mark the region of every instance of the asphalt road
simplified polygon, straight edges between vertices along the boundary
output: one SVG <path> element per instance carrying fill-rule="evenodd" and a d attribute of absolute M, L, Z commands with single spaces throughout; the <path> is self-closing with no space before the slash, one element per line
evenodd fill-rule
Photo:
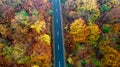
<path fill-rule="evenodd" d="M 60 0 L 52 0 L 53 8 L 53 13 L 54 11 L 53 16 L 53 32 L 54 30 L 53 35 L 54 50 L 54 63 L 55 63 L 54 67 L 65 67 L 65 61 L 64 48 L 64 42 L 63 38 L 64 40 L 63 35 L 63 29 L 62 25 L 63 27 L 62 22 L 62 17 L 61 10 L 61 6 L 60 2 L 61 4 Z"/>

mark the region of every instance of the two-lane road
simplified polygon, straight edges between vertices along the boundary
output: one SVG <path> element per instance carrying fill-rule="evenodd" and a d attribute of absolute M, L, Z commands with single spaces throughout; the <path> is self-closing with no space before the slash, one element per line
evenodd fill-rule
<path fill-rule="evenodd" d="M 54 50 L 54 63 L 55 63 L 54 67 L 65 67 L 65 61 L 64 48 L 64 43 L 63 40 L 64 42 L 63 38 L 64 40 L 63 35 L 63 29 L 62 25 L 63 27 L 62 23 L 62 19 L 61 8 L 61 4 L 60 0 L 52 0 L 53 8 L 53 13 L 54 11 L 53 18 L 53 36 Z"/>

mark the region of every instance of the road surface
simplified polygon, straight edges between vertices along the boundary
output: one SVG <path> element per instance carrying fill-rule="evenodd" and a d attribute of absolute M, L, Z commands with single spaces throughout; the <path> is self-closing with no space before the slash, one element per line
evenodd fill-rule
<path fill-rule="evenodd" d="M 60 2 L 61 4 L 60 0 L 52 0 L 53 10 L 54 14 L 53 12 L 53 37 L 54 51 L 54 61 L 55 65 L 54 63 L 55 66 L 53 67 L 65 67 L 65 59 L 64 50 L 64 46 L 63 33 L 63 29 L 62 25 L 63 27 L 62 22 L 62 17 L 61 10 L 61 6 Z"/>

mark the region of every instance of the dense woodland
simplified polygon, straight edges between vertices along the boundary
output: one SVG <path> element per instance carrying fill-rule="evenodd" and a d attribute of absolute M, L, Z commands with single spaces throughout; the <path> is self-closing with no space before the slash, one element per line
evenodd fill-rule
<path fill-rule="evenodd" d="M 120 1 L 118 0 L 61 0 L 61 5 L 62 11 L 64 35 L 66 64 L 67 67 L 120 67 Z M 52 30 L 51 31 L 52 23 L 52 15 L 53 13 L 51 0 L 0 0 L 0 67 L 49 67 L 53 66 L 53 61 L 52 63 L 53 57 L 52 38 L 51 34 Z"/>
<path fill-rule="evenodd" d="M 65 44 L 66 56 L 66 66 L 69 67 L 120 67 L 120 1 L 118 0 L 60 0 L 62 1 L 62 5 L 63 21 Z"/>
<path fill-rule="evenodd" d="M 52 57 L 51 32 L 51 25 L 52 15 L 51 4 L 50 0 L 0 0 L 0 67 L 50 67 L 52 63 Z"/>

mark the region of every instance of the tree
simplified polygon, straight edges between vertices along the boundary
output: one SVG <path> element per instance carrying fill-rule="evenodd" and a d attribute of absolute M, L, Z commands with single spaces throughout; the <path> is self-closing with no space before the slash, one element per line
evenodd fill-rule
<path fill-rule="evenodd" d="M 84 20 L 80 18 L 78 19 L 77 19 L 73 22 L 71 23 L 70 28 L 70 34 L 72 34 L 74 42 L 75 41 L 76 43 L 76 41 L 81 42 L 85 42 L 87 39 L 87 35 L 88 37 L 89 33 L 87 25 L 86 25 Z"/>

